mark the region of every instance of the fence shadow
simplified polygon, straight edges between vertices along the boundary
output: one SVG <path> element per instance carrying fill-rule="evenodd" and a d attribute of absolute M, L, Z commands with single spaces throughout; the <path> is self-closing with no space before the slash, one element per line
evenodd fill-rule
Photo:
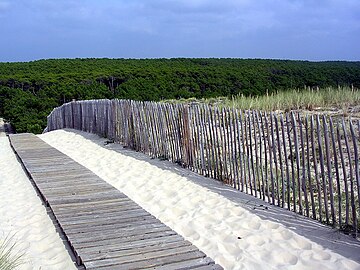
<path fill-rule="evenodd" d="M 360 241 L 339 231 L 339 230 L 323 224 L 317 221 L 287 210 L 276 206 L 248 194 L 239 191 L 217 180 L 199 175 L 179 165 L 166 160 L 160 160 L 156 158 L 152 158 L 145 154 L 126 148 L 122 144 L 114 143 L 104 144 L 108 139 L 104 138 L 102 142 L 93 142 L 108 150 L 113 151 L 132 158 L 146 162 L 160 169 L 170 171 L 184 177 L 189 181 L 201 186 L 230 200 L 236 204 L 263 219 L 279 223 L 296 233 L 308 239 L 345 257 L 355 261 L 360 262 Z M 86 139 L 91 140 L 97 135 L 71 129 L 66 129 L 67 131 L 76 133 Z"/>

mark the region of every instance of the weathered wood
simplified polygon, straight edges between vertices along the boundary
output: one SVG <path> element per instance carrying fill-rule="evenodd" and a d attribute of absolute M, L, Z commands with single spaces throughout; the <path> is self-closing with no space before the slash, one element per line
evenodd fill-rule
<path fill-rule="evenodd" d="M 269 154 L 269 158 L 268 162 L 270 171 L 271 185 L 272 186 L 271 190 L 271 194 L 272 204 L 275 205 L 275 201 L 274 180 L 273 170 L 272 161 L 272 153 L 273 153 L 272 149 L 273 145 L 271 143 L 271 136 L 269 132 L 269 127 L 268 120 L 266 112 L 265 113 L 264 115 L 265 119 L 265 123 L 267 135 L 267 139 L 268 147 L 269 151 L 268 152 Z M 267 171 L 267 168 L 266 169 Z"/>
<path fill-rule="evenodd" d="M 97 262 L 100 264 L 94 264 L 89 263 L 87 269 L 112 270 L 119 270 L 138 269 L 154 267 L 171 264 L 171 263 L 185 261 L 188 259 L 204 258 L 205 257 L 203 253 L 198 251 L 183 253 L 173 254 L 169 254 L 166 256 L 161 256 L 162 254 L 157 255 L 160 256 L 146 260 L 138 261 L 131 261 L 113 260 L 115 261 L 109 260 L 103 260 Z"/>
<path fill-rule="evenodd" d="M 175 265 L 186 265 L 190 268 L 199 266 L 214 265 L 214 262 L 190 243 L 186 241 L 170 228 L 165 225 L 119 191 L 82 166 L 51 147 L 34 135 L 27 134 L 25 135 L 11 135 L 10 140 L 12 145 L 44 201 L 48 203 L 56 221 L 64 234 L 77 259 L 79 265 L 83 264 L 86 269 L 106 267 L 113 269 L 127 269 L 131 266 L 140 267 Z M 135 130 L 135 138 L 127 138 L 127 143 L 140 150 L 145 150 L 140 145 L 145 140 Z M 161 149 L 163 155 L 168 156 L 170 150 L 164 145 L 166 129 L 156 148 Z M 108 126 L 98 121 L 96 127 L 97 131 L 104 134 L 108 132 Z M 130 129 L 139 129 L 139 123 L 133 118 L 129 124 Z M 158 128 L 164 128 L 164 120 L 158 115 Z M 98 119 L 107 119 L 100 109 L 97 113 Z M 71 124 L 80 127 L 75 117 Z M 47 155 L 51 152 L 51 162 L 47 162 Z M 205 263 L 200 263 L 197 258 L 205 259 Z M 128 130 L 128 134 L 134 134 L 133 130 Z M 137 107 L 131 110 L 136 114 Z M 160 107 L 158 113 L 162 115 Z M 75 104 L 72 110 L 76 110 Z"/>
<path fill-rule="evenodd" d="M 228 136 L 229 142 L 229 148 L 230 150 L 228 155 L 229 155 L 230 160 L 232 168 L 231 167 L 232 182 L 234 189 L 237 189 L 238 172 L 237 169 L 237 158 L 236 154 L 237 154 L 235 142 L 237 141 L 236 138 L 235 126 L 234 121 L 234 110 L 229 109 L 228 112 L 228 119 L 229 135 L 231 136 Z"/>
<path fill-rule="evenodd" d="M 301 214 L 303 214 L 302 193 L 301 195 L 302 188 L 303 189 L 302 185 L 302 181 L 300 179 L 300 168 L 301 170 L 300 163 L 299 145 L 298 142 L 298 134 L 295 116 L 294 113 L 291 113 L 293 134 L 294 138 L 295 155 L 296 159 L 296 173 L 298 198 L 299 212 Z"/>
<path fill-rule="evenodd" d="M 244 112 L 244 126 L 245 136 L 246 154 L 246 161 L 248 176 L 248 181 L 251 195 L 253 195 L 252 180 L 251 174 L 251 170 L 250 151 L 250 147 L 248 138 L 249 138 L 248 134 L 249 134 L 248 130 L 248 126 L 247 121 L 248 123 L 247 117 L 248 119 L 248 113 L 246 112 Z M 246 188 L 247 190 L 247 186 L 246 184 Z"/>
<path fill-rule="evenodd" d="M 360 215 L 360 176 L 359 159 L 359 155 L 357 141 L 358 140 L 356 137 L 352 121 L 350 121 L 350 131 L 351 133 L 354 150 L 354 160 L 356 187 L 357 188 L 358 202 L 359 206 L 358 211 L 359 211 L 358 215 Z M 357 235 L 357 222 L 354 227 L 355 227 L 355 238 Z"/>
<path fill-rule="evenodd" d="M 243 176 L 241 180 L 242 182 L 242 188 L 241 190 L 246 192 L 247 194 L 247 189 L 246 164 L 246 159 L 245 154 L 246 150 L 246 146 L 244 138 L 244 126 L 242 116 L 242 111 L 240 110 L 240 119 L 241 136 L 241 140 L 240 144 L 242 147 L 242 155 L 241 153 L 242 159 L 241 170 L 243 174 Z"/>
<path fill-rule="evenodd" d="M 142 239 L 130 242 L 124 243 L 119 242 L 110 245 L 106 245 L 102 246 L 98 245 L 87 247 L 81 247 L 77 249 L 80 255 L 88 256 L 97 256 L 99 253 L 106 254 L 110 252 L 118 252 L 124 250 L 134 249 L 154 246 L 155 245 L 161 245 L 169 243 L 176 243 L 174 242 L 180 243 L 184 241 L 184 238 L 179 235 L 169 235 L 162 237 L 158 238 L 146 239 Z"/>
<path fill-rule="evenodd" d="M 281 147 L 281 141 L 279 129 L 278 119 L 275 113 L 274 115 L 275 126 L 276 132 L 277 141 L 278 157 L 280 170 L 281 176 L 281 207 L 284 208 L 285 206 L 285 189 L 284 178 L 283 165 L 283 161 Z M 278 194 L 280 193 L 279 191 Z"/>
<path fill-rule="evenodd" d="M 206 115 L 206 119 L 205 120 L 207 124 L 208 135 L 209 145 L 210 149 L 208 158 L 209 162 L 211 165 L 211 170 L 210 168 L 211 173 L 211 177 L 216 178 L 218 169 L 217 168 L 217 160 L 216 156 L 217 156 L 215 143 L 214 138 L 214 134 L 213 130 L 214 128 L 212 120 L 212 115 L 211 111 L 207 105 L 206 104 L 204 114 Z"/>
<path fill-rule="evenodd" d="M 325 172 L 324 157 L 323 150 L 323 145 L 321 133 L 321 129 L 320 118 L 318 114 L 316 118 L 317 124 L 317 132 L 318 144 L 320 163 L 321 172 L 322 182 L 322 186 L 324 197 L 325 214 L 326 218 L 326 223 L 330 224 L 329 223 L 328 202 L 328 196 L 326 180 Z"/>
<path fill-rule="evenodd" d="M 276 194 L 277 205 L 280 206 L 280 197 L 279 190 L 280 192 L 279 185 L 279 176 L 277 160 L 276 147 L 275 136 L 274 117 L 274 113 L 270 113 L 270 117 L 271 133 L 271 150 L 269 151 L 272 151 L 273 155 L 273 165 L 271 165 L 275 167 L 275 178 L 271 185 L 273 185 L 272 190 L 273 193 Z M 272 161 L 270 161 L 270 164 L 271 164 Z"/>
<path fill-rule="evenodd" d="M 262 147 L 263 143 L 263 137 L 262 130 L 260 124 L 259 115 L 257 110 L 255 113 L 255 115 L 257 124 L 259 135 L 258 137 L 259 141 L 259 161 L 261 180 L 261 187 L 260 189 L 262 194 L 262 198 L 265 202 L 265 184 L 263 168 L 263 160 L 262 155 L 263 157 L 263 151 Z M 257 150 L 257 147 L 256 148 Z"/>
<path fill-rule="evenodd" d="M 174 104 L 125 100 L 97 100 L 91 101 L 70 102 L 54 109 L 48 117 L 48 130 L 71 127 L 111 138 L 132 149 L 157 157 L 175 162 L 200 174 L 212 177 L 243 191 L 305 215 L 322 221 L 324 216 L 328 216 L 325 221 L 329 222 L 329 212 L 334 226 L 338 215 L 340 227 L 344 220 L 346 225 L 353 224 L 353 213 L 349 214 L 351 199 L 351 192 L 354 192 L 355 212 L 358 217 L 359 186 L 358 180 L 359 168 L 359 158 L 355 156 L 354 141 L 357 145 L 360 134 L 360 120 L 353 124 L 353 134 L 350 129 L 350 119 L 343 117 L 340 121 L 346 121 L 347 133 L 341 132 L 341 127 L 335 131 L 333 120 L 324 116 L 316 116 L 317 127 L 311 126 L 311 119 L 304 118 L 301 113 L 291 114 L 286 114 L 286 122 L 276 114 L 267 115 L 257 111 L 243 111 L 216 105 L 200 104 L 194 102 L 187 104 Z M 28 162 L 29 171 L 38 177 L 43 177 L 42 170 L 51 168 L 53 163 L 49 161 L 36 168 L 32 168 L 34 163 Z M 26 158 L 34 159 L 40 151 L 40 147 Z M 57 181 L 60 186 L 60 179 L 64 175 L 60 173 L 60 177 Z M 55 155 L 49 152 L 49 158 Z M 344 145 L 347 139 L 348 147 Z"/>
<path fill-rule="evenodd" d="M 286 119 L 287 131 L 289 146 L 290 153 L 289 158 L 290 156 L 291 177 L 291 181 L 292 185 L 291 184 L 293 198 L 292 202 L 293 206 L 293 211 L 296 212 L 297 212 L 297 208 L 296 197 L 295 178 L 295 174 L 294 161 L 293 151 L 291 135 L 291 125 L 289 117 L 289 114 L 286 114 Z"/>
<path fill-rule="evenodd" d="M 219 122 L 219 130 L 221 145 L 221 153 L 223 165 L 223 168 L 222 181 L 227 182 L 225 183 L 229 184 L 229 174 L 228 165 L 227 152 L 226 133 L 224 115 L 224 109 L 220 109 L 220 107 L 217 111 Z"/>
<path fill-rule="evenodd" d="M 345 195 L 345 224 L 348 225 L 349 225 L 349 194 L 348 189 L 347 172 L 343 153 L 343 149 L 341 141 L 341 136 L 340 132 L 339 123 L 336 128 L 337 132 L 338 150 L 339 152 L 342 169 Z"/>
<path fill-rule="evenodd" d="M 315 131 L 314 122 L 314 118 L 315 117 L 311 116 L 311 121 L 310 132 L 311 138 L 312 154 L 313 158 L 314 170 L 315 178 L 317 186 L 318 201 L 319 209 L 319 219 L 321 223 L 322 221 L 322 203 L 321 190 L 321 186 L 319 178 L 318 169 L 317 157 L 315 145 L 315 137 L 314 133 Z"/>
<path fill-rule="evenodd" d="M 338 163 L 338 150 L 336 147 L 336 143 L 333 125 L 333 121 L 331 117 L 329 117 L 329 123 L 331 138 L 331 142 L 332 146 L 334 163 L 336 179 L 337 187 L 338 210 L 337 208 L 338 215 L 338 223 L 341 228 L 342 224 L 342 198 L 340 181 L 340 177 Z"/>
<path fill-rule="evenodd" d="M 264 143 L 264 152 L 265 174 L 266 191 L 266 195 L 268 199 L 269 198 L 269 194 L 268 173 L 268 158 L 267 153 L 268 153 L 267 149 L 267 145 L 268 139 L 267 140 L 268 134 L 268 132 L 265 138 L 265 123 L 263 119 L 264 118 L 261 112 L 260 111 L 261 126 Z"/>
<path fill-rule="evenodd" d="M 323 122 L 325 146 L 326 160 L 328 176 L 328 181 L 330 200 L 330 204 L 332 220 L 332 224 L 335 225 L 336 221 L 334 203 L 333 190 L 332 169 L 332 165 L 330 157 L 329 142 L 328 132 L 328 128 L 326 120 L 325 115 L 323 115 Z"/>
<path fill-rule="evenodd" d="M 106 259 L 110 257 L 116 258 L 117 257 L 131 257 L 129 256 L 144 254 L 149 252 L 160 251 L 168 249 L 170 249 L 182 247 L 189 247 L 193 244 L 187 241 L 177 241 L 179 242 L 174 242 L 156 243 L 152 245 L 140 246 L 134 247 L 130 245 L 126 246 L 125 248 L 123 247 L 119 248 L 119 250 L 113 251 L 108 252 L 104 254 L 100 253 L 95 254 L 91 253 L 90 254 L 86 253 L 85 252 L 82 256 L 84 261 L 92 261 Z"/>
<path fill-rule="evenodd" d="M 289 166 L 287 150 L 287 146 L 285 137 L 285 133 L 284 120 L 282 115 L 280 115 L 280 119 L 282 134 L 282 138 L 284 154 L 285 165 L 286 173 L 286 178 L 287 186 L 286 184 L 287 194 L 287 206 L 288 210 L 291 210 L 291 203 L 290 199 L 291 195 L 290 186 L 290 179 Z M 290 150 L 291 152 L 291 149 Z M 284 199 L 285 201 L 285 198 Z"/>
<path fill-rule="evenodd" d="M 312 218 L 316 219 L 317 215 L 316 214 L 316 209 L 314 195 L 313 183 L 312 179 L 311 170 L 310 153 L 311 145 L 310 147 L 309 132 L 309 121 L 308 116 L 306 116 L 305 121 L 305 128 L 306 146 L 306 150 L 307 172 L 308 182 L 309 186 L 311 203 L 312 209 Z"/>
<path fill-rule="evenodd" d="M 253 186 L 254 192 L 254 196 L 257 197 L 257 175 L 255 171 L 254 156 L 255 155 L 257 159 L 256 151 L 258 151 L 255 148 L 255 154 L 254 154 L 252 138 L 253 130 L 252 118 L 251 116 L 252 112 L 248 111 L 248 115 L 249 131 L 249 139 L 250 151 L 250 155 L 251 169 L 253 177 L 253 181 L 254 185 Z M 256 140 L 256 138 L 253 139 Z"/>
<path fill-rule="evenodd" d="M 353 169 L 351 159 L 352 161 L 350 146 L 348 140 L 347 134 L 347 130 L 344 119 L 342 122 L 342 127 L 344 135 L 345 142 L 348 158 L 349 167 L 350 185 L 350 191 L 351 205 L 352 211 L 353 227 L 354 230 L 356 235 L 357 227 L 357 218 L 355 200 L 354 187 L 354 183 Z"/>
<path fill-rule="evenodd" d="M 235 128 L 237 136 L 236 135 L 235 141 L 236 139 L 235 146 L 235 150 L 237 154 L 238 155 L 235 154 L 236 161 L 237 167 L 237 182 L 238 186 L 237 189 L 243 191 L 244 191 L 243 186 L 244 182 L 243 181 L 243 172 L 242 163 L 243 155 L 242 150 L 241 131 L 241 127 L 240 129 L 241 124 L 239 121 L 239 113 L 237 109 L 235 109 L 235 120 L 234 118 L 235 124 Z M 239 176 L 239 172 L 240 170 L 240 174 Z"/>
<path fill-rule="evenodd" d="M 306 178 L 306 174 L 305 155 L 305 148 L 303 135 L 302 120 L 300 116 L 300 114 L 298 114 L 299 130 L 300 139 L 301 155 L 301 159 L 302 177 L 301 175 L 302 190 L 304 194 L 304 196 L 306 216 L 309 217 L 309 207 L 308 196 L 305 178 Z"/>

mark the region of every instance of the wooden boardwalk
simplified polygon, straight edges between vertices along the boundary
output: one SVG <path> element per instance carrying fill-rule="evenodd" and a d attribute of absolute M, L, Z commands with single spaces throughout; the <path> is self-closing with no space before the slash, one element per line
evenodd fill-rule
<path fill-rule="evenodd" d="M 32 134 L 18 134 L 9 136 L 11 144 L 44 201 L 51 209 L 61 229 L 65 235 L 77 259 L 78 265 L 84 265 L 85 269 L 196 269 L 223 269 L 218 265 L 214 264 L 214 261 L 196 247 L 161 222 L 122 193 L 110 185 L 86 168 Z"/>

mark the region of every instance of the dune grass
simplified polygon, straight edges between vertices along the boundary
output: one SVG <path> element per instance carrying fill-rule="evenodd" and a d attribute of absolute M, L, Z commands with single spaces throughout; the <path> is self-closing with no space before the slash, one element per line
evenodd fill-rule
<path fill-rule="evenodd" d="M 234 107 L 245 109 L 258 109 L 267 111 L 282 110 L 295 110 L 302 109 L 313 110 L 316 108 L 336 108 L 344 110 L 352 106 L 359 105 L 360 103 L 360 90 L 344 87 L 342 88 L 310 89 L 305 89 L 301 90 L 297 89 L 269 94 L 262 96 L 253 97 L 237 96 L 230 99 L 226 99 L 224 105 Z"/>
<path fill-rule="evenodd" d="M 23 256 L 24 258 L 24 253 L 19 253 L 15 251 L 16 243 L 14 240 L 14 236 L 10 236 L 8 235 L 4 239 L 0 239 L 0 269 L 3 270 L 13 270 L 24 263 Z"/>
<path fill-rule="evenodd" d="M 240 109 L 255 109 L 265 111 L 274 111 L 279 110 L 286 111 L 303 109 L 311 111 L 318 108 L 329 109 L 335 108 L 340 109 L 345 113 L 353 106 L 360 105 L 360 90 L 358 89 L 347 87 L 341 87 L 337 88 L 311 89 L 292 89 L 285 91 L 276 92 L 259 96 L 250 96 L 238 95 L 231 98 L 225 97 L 202 99 L 198 100 L 193 98 L 189 99 L 176 100 L 170 100 L 170 102 L 177 102 L 186 103 L 197 102 L 211 104 L 215 104 L 221 107 L 232 107 Z"/>

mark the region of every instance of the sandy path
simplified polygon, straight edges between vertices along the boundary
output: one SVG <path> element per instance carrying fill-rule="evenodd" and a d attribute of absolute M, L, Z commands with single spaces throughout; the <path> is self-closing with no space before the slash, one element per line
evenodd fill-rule
<path fill-rule="evenodd" d="M 360 265 L 354 261 L 348 259 L 297 234 L 278 223 L 262 219 L 245 209 L 224 197 L 190 181 L 184 176 L 178 174 L 171 170 L 165 170 L 149 164 L 141 153 L 142 160 L 127 156 L 117 152 L 106 149 L 98 145 L 103 143 L 104 139 L 97 136 L 79 132 L 75 133 L 61 130 L 39 135 L 43 140 L 71 157 L 91 170 L 124 193 L 151 213 L 201 249 L 226 269 L 329 269 L 360 269 Z"/>
<path fill-rule="evenodd" d="M 0 207 L 0 240 L 8 236 L 14 236 L 14 240 L 17 244 L 15 252 L 25 252 L 24 258 L 25 264 L 17 269 L 32 270 L 38 269 L 45 270 L 65 270 L 77 269 L 71 259 L 62 241 L 57 233 L 53 224 L 29 180 L 22 169 L 13 152 L 6 136 L 0 132 L 0 188 L 1 192 Z"/>

